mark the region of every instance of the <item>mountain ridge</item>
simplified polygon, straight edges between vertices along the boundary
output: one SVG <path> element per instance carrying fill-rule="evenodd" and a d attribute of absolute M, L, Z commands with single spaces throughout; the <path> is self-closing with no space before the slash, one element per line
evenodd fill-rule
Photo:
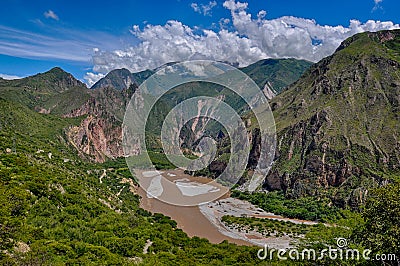
<path fill-rule="evenodd" d="M 245 67 L 237 68 L 251 77 L 262 90 L 265 90 L 267 94 L 272 97 L 280 92 L 285 87 L 289 85 L 300 77 L 303 72 L 313 64 L 305 60 L 300 60 L 292 58 L 286 58 L 284 59 L 262 59 Z M 170 66 L 178 62 L 170 62 L 159 67 L 153 70 L 148 70 L 131 73 L 127 68 L 115 69 L 109 72 L 106 76 L 102 78 L 93 85 L 90 89 L 96 89 L 109 86 L 118 89 L 127 89 L 131 85 L 139 86 L 143 81 L 163 67 Z M 266 91 L 270 89 L 271 92 Z"/>
<path fill-rule="evenodd" d="M 136 88 L 155 71 L 149 70 L 133 73 L 126 69 L 112 71 L 99 81 L 90 89 L 71 75 L 60 68 L 56 67 L 48 71 L 18 80 L 0 81 L 0 95 L 8 99 L 17 101 L 40 113 L 58 115 L 64 117 L 75 117 L 86 116 L 80 125 L 69 128 L 67 136 L 70 142 L 82 156 L 99 162 L 123 156 L 121 137 L 121 125 L 124 115 L 125 108 Z M 287 62 L 292 59 L 284 59 L 282 60 L 269 60 L 265 61 L 277 63 L 272 66 L 263 67 L 257 72 L 257 66 L 250 69 L 251 75 L 258 75 L 262 72 L 284 73 L 289 71 L 288 76 L 294 77 L 301 74 L 297 69 L 294 74 L 286 67 L 280 71 L 280 62 Z M 184 95 L 195 93 L 196 85 L 190 84 L 179 89 Z M 272 90 L 269 85 L 260 88 L 271 97 L 277 92 Z M 220 89 L 208 88 L 210 95 L 219 95 Z M 174 97 L 174 101 L 180 101 L 179 93 L 170 93 L 168 97 Z M 304 70 L 310 64 L 302 62 L 301 66 Z M 164 99 L 165 104 L 170 104 L 170 99 Z M 202 124 L 198 124 L 201 130 Z"/>
<path fill-rule="evenodd" d="M 364 203 L 369 189 L 396 180 L 400 169 L 400 118 L 399 114 L 400 92 L 400 56 L 400 30 L 372 33 L 360 33 L 344 41 L 334 54 L 313 65 L 300 79 L 273 99 L 270 104 L 274 114 L 278 135 L 278 149 L 274 165 L 264 184 L 266 190 L 284 190 L 289 197 L 298 197 L 306 195 L 324 195 L 330 197 L 335 204 L 342 207 L 349 205 L 356 208 Z"/>

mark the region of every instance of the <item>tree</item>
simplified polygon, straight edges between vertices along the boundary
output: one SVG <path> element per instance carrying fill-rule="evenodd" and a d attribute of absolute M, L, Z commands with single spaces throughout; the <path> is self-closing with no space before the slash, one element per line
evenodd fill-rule
<path fill-rule="evenodd" d="M 356 241 L 361 243 L 366 248 L 371 249 L 375 253 L 396 254 L 396 258 L 400 259 L 400 183 L 389 185 L 373 190 L 367 201 L 366 205 L 362 213 L 365 223 L 357 228 L 355 230 L 353 235 Z"/>

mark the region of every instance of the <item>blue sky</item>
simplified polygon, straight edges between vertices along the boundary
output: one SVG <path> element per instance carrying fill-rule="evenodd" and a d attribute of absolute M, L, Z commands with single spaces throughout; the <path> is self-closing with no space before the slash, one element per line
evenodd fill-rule
<path fill-rule="evenodd" d="M 233 0 L 221 1 L 172 0 L 168 1 L 120 1 L 112 3 L 108 1 L 44 0 L 33 1 L 21 0 L 3 0 L 0 12 L 0 74 L 4 76 L 25 76 L 45 71 L 55 66 L 59 66 L 90 84 L 115 67 L 126 67 L 133 71 L 137 71 L 150 67 L 155 67 L 170 60 L 181 60 L 201 58 L 234 61 L 244 65 L 265 57 L 293 57 L 316 61 L 332 52 L 341 40 L 352 34 L 366 30 L 376 30 L 398 27 L 400 4 L 398 0 L 306 1 L 244 0 L 240 3 Z M 358 20 L 359 22 L 350 25 L 350 20 Z M 392 24 L 383 24 L 379 21 L 390 21 Z"/>

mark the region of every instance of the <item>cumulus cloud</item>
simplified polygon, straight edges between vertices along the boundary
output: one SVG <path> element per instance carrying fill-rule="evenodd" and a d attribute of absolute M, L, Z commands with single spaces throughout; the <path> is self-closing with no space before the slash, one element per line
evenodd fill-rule
<path fill-rule="evenodd" d="M 84 76 L 84 81 L 85 79 L 86 83 L 89 87 L 93 86 L 96 82 L 105 76 L 105 75 L 100 73 L 94 74 L 96 73 L 87 72 Z"/>
<path fill-rule="evenodd" d="M 133 27 L 132 33 L 140 40 L 139 44 L 124 49 L 111 51 L 98 50 L 93 56 L 94 72 L 106 73 L 116 68 L 127 68 L 134 72 L 149 69 L 155 68 L 168 62 L 188 60 L 203 59 L 226 61 L 244 66 L 266 58 L 291 58 L 303 59 L 315 62 L 333 53 L 343 40 L 359 32 L 399 28 L 398 24 L 370 20 L 364 23 L 352 19 L 347 27 L 320 25 L 313 20 L 288 16 L 275 19 L 265 19 L 266 12 L 261 10 L 255 19 L 247 11 L 248 4 L 230 0 L 224 2 L 223 6 L 229 10 L 232 18 L 220 21 L 220 28 L 216 30 L 202 30 L 201 34 L 197 29 L 174 20 L 169 21 L 164 25 L 147 25 L 142 29 L 138 26 Z M 226 23 L 230 24 L 229 28 Z"/>
<path fill-rule="evenodd" d="M 209 3 L 205 5 L 203 4 L 191 3 L 191 6 L 194 11 L 205 16 L 211 16 L 211 12 L 213 8 L 217 5 L 217 2 L 215 1 L 210 1 Z"/>
<path fill-rule="evenodd" d="M 50 18 L 58 21 L 59 19 L 58 15 L 53 11 L 51 10 L 47 10 L 49 11 L 44 12 L 44 16 L 47 18 Z"/>

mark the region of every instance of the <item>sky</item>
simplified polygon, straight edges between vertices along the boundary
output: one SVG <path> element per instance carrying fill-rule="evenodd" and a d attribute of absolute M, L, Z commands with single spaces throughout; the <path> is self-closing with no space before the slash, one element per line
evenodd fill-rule
<path fill-rule="evenodd" d="M 10 79 L 23 77 L 46 71 L 57 65 L 70 73 L 90 86 L 113 69 L 125 67 L 134 72 L 155 68 L 168 62 L 201 59 L 226 61 L 244 66 L 265 58 L 286 58 L 291 57 L 316 62 L 332 53 L 344 39 L 358 32 L 400 28 L 400 0 L 338 0 L 334 1 L 262 0 L 221 1 L 213 0 L 149 0 L 145 1 L 125 0 L 112 2 L 103 0 L 91 1 L 63 0 L 2 0 L 0 12 L 0 77 Z"/>

